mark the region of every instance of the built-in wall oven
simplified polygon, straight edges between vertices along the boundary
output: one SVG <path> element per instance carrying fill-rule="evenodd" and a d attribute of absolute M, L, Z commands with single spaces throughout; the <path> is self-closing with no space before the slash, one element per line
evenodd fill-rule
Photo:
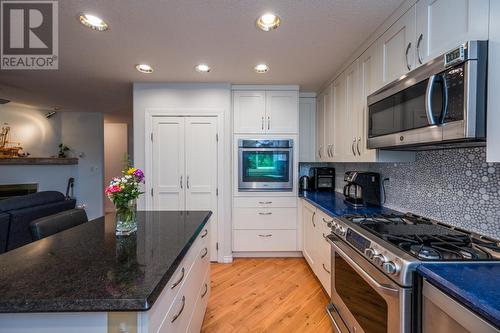
<path fill-rule="evenodd" d="M 294 143 L 292 139 L 288 140 L 254 139 L 238 139 L 238 191 L 293 191 L 293 148 Z"/>
<path fill-rule="evenodd" d="M 432 60 L 368 96 L 368 147 L 373 149 L 377 148 L 401 150 L 415 150 L 484 145 L 486 136 L 486 94 L 488 41 L 470 41 L 449 52 Z"/>
<path fill-rule="evenodd" d="M 336 333 L 407 333 L 411 331 L 411 299 L 412 289 L 400 286 L 384 274 L 337 235 L 333 234 L 328 237 L 332 247 L 332 283 L 331 302 L 328 306 L 327 310 Z M 359 242 L 359 248 L 370 247 L 370 242 L 349 229 L 352 234 L 347 237 L 352 237 L 355 244 Z"/>

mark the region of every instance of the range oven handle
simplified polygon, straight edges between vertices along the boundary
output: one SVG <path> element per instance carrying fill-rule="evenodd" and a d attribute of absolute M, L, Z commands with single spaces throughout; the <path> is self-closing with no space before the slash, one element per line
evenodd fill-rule
<path fill-rule="evenodd" d="M 436 123 L 433 112 L 432 107 L 432 95 L 435 84 L 438 80 L 438 76 L 436 75 L 431 75 L 428 80 L 428 82 L 425 97 L 425 108 L 428 121 L 429 125 L 435 125 Z"/>
<path fill-rule="evenodd" d="M 380 284 L 372 277 L 367 273 L 353 260 L 334 243 L 333 241 L 329 240 L 329 241 L 334 248 L 335 252 L 337 252 L 343 259 L 349 263 L 354 270 L 362 276 L 364 280 L 380 293 L 391 297 L 395 297 L 399 295 L 399 290 L 386 285 Z M 336 240 L 341 241 L 336 235 L 332 234 L 336 239 Z"/>

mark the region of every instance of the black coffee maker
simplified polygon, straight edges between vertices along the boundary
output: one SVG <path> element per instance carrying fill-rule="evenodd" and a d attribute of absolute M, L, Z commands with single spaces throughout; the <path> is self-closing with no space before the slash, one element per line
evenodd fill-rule
<path fill-rule="evenodd" d="M 349 171 L 345 173 L 344 180 L 347 183 L 344 187 L 344 194 L 346 202 L 356 207 L 381 206 L 381 191 L 380 174 L 372 172 L 367 172 Z"/>

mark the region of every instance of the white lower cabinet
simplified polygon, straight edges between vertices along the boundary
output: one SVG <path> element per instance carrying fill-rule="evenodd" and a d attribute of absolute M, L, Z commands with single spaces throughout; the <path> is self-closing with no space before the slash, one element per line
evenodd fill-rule
<path fill-rule="evenodd" d="M 333 219 L 301 198 L 300 202 L 302 210 L 301 220 L 303 233 L 303 255 L 318 279 L 327 293 L 331 296 L 331 248 L 326 238 L 331 231 L 330 224 Z"/>
<path fill-rule="evenodd" d="M 209 229 L 207 225 L 202 231 L 169 282 L 166 286 L 153 306 L 149 311 L 144 313 L 144 320 L 147 324 L 147 328 L 143 331 L 149 333 L 196 332 L 200 332 L 203 319 L 205 312 L 210 291 L 210 280 Z"/>
<path fill-rule="evenodd" d="M 291 252 L 298 251 L 297 226 L 297 197 L 233 197 L 233 252 Z"/>

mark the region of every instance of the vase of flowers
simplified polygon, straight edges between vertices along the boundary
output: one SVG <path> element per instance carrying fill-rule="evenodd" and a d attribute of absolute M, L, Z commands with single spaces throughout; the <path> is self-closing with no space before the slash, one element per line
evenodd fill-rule
<path fill-rule="evenodd" d="M 115 206 L 116 210 L 116 236 L 125 236 L 129 235 L 137 230 L 136 207 L 136 200 L 143 192 L 140 191 L 140 184 L 144 182 L 144 174 L 142 170 L 132 167 L 127 167 L 122 172 L 122 176 L 113 178 L 108 186 L 105 190 L 105 193 Z"/>

